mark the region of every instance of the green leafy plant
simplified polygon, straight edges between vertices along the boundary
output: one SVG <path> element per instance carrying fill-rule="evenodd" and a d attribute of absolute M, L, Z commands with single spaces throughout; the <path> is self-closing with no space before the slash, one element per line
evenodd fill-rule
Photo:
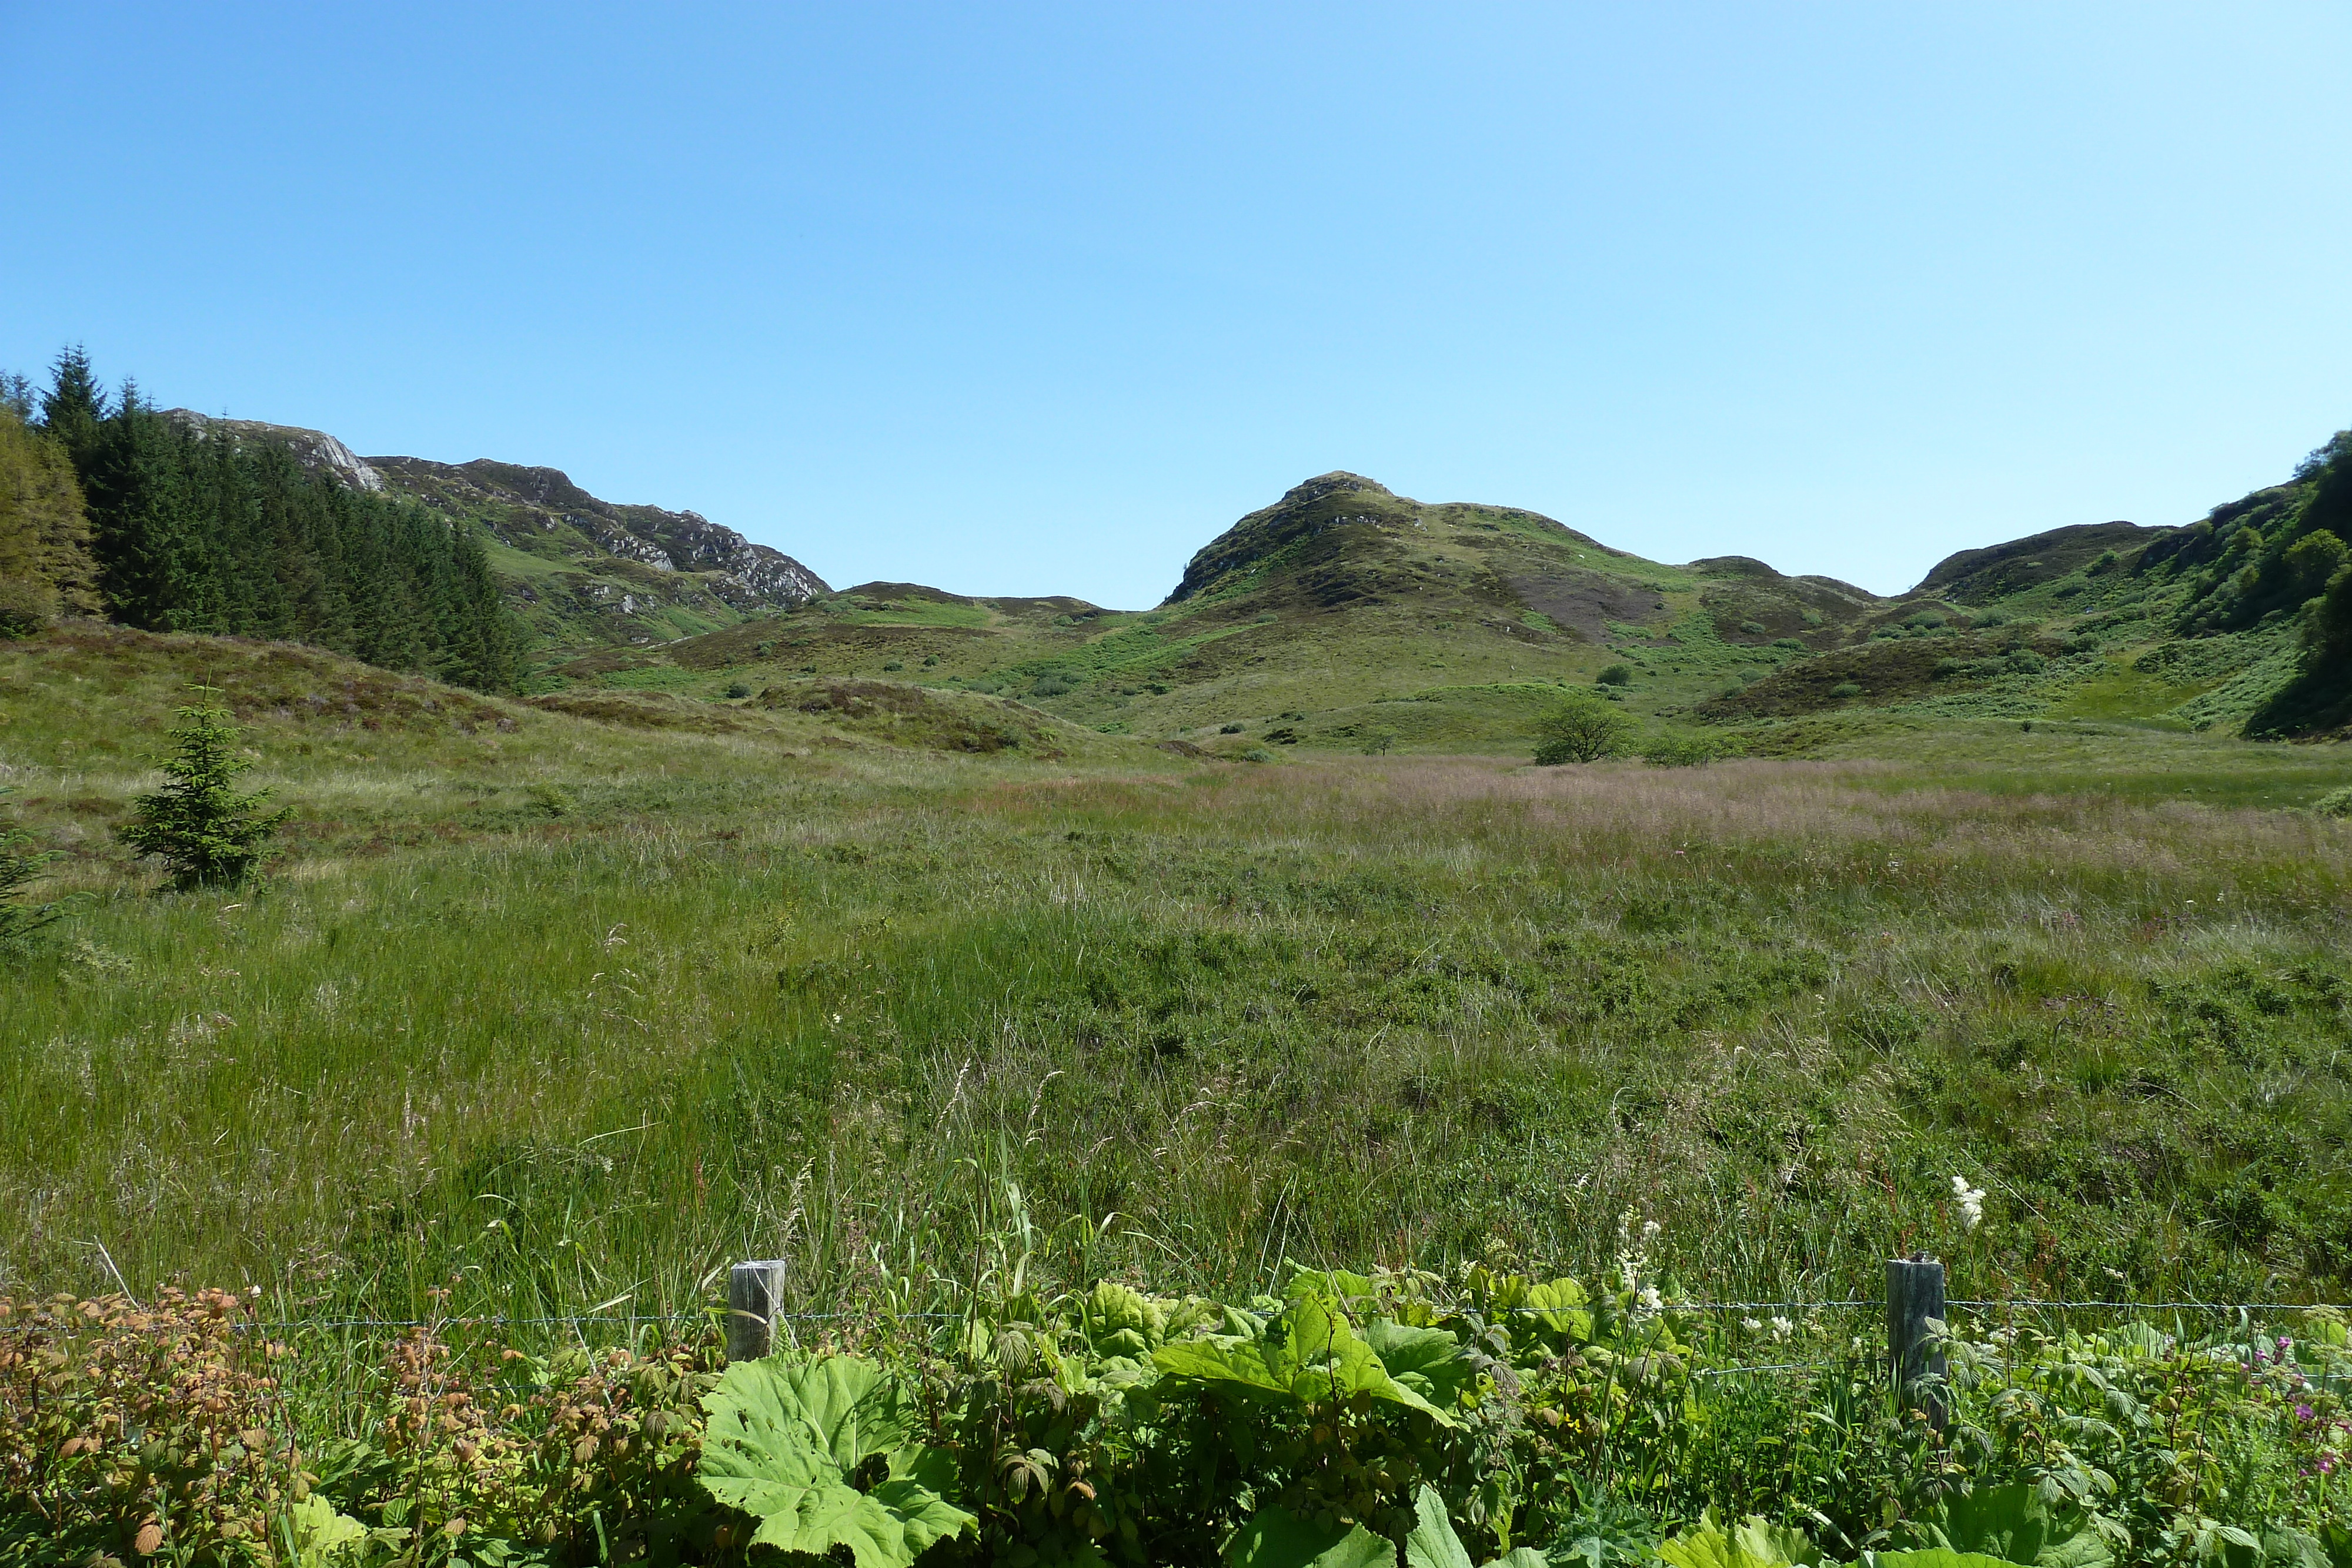
<path fill-rule="evenodd" d="M 711 1497 L 756 1519 L 751 1542 L 820 1556 L 844 1547 L 859 1568 L 904 1568 L 934 1542 L 971 1531 L 978 1520 L 950 1500 L 956 1485 L 953 1456 L 921 1441 L 918 1415 L 898 1384 L 874 1363 L 848 1355 L 796 1360 L 780 1356 L 730 1366 L 703 1400 L 708 1420 L 698 1477 Z"/>
<path fill-rule="evenodd" d="M 1822 1554 L 1803 1531 L 1773 1525 L 1761 1517 L 1750 1515 L 1727 1530 L 1709 1509 L 1697 1522 L 1660 1544 L 1657 1555 L 1672 1568 L 1797 1568 L 1822 1563 Z"/>
<path fill-rule="evenodd" d="M 233 783 L 254 765 L 236 751 L 238 730 L 226 708 L 207 703 L 179 706 L 172 735 L 178 750 L 163 767 L 167 781 L 161 790 L 137 798 L 131 822 L 117 829 L 119 838 L 141 855 L 163 859 L 177 887 L 238 882 L 249 872 L 291 810 L 260 810 L 268 791 L 238 794 Z M 196 687 L 205 697 L 218 697 L 213 687 Z"/>
<path fill-rule="evenodd" d="M 1630 685 L 1633 676 L 1633 669 L 1629 664 L 1622 663 L 1614 663 L 1604 667 L 1593 677 L 1597 685 L 1621 687 Z"/>

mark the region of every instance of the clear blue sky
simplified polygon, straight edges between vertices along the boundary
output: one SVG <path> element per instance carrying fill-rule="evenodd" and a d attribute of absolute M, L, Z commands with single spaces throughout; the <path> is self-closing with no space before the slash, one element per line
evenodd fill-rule
<path fill-rule="evenodd" d="M 604 497 L 692 508 L 795 554 L 837 585 L 895 577 L 973 592 L 1070 592 L 1122 607 L 1156 602 L 1199 545 L 1302 476 L 1345 466 L 1417 497 L 1521 504 L 1657 559 L 1739 552 L 1894 591 L 1949 551 L 2075 521 L 2179 522 L 2269 481 L 2352 417 L 2352 8 L 2330 4 L 1148 5 L 44 5 L 0 0 L 0 364 L 37 371 L 69 340 L 162 402 L 331 430 L 360 451 L 551 464 Z"/>

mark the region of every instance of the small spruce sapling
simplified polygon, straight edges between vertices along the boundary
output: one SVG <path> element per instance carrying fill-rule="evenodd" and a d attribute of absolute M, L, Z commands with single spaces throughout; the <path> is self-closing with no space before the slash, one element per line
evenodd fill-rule
<path fill-rule="evenodd" d="M 233 782 L 253 765 L 234 749 L 238 732 L 226 708 L 207 702 L 180 706 L 171 734 L 178 750 L 163 767 L 167 781 L 161 790 L 136 799 L 131 822 L 117 829 L 117 837 L 141 855 L 161 858 L 179 889 L 239 881 L 250 871 L 291 809 L 260 811 L 268 791 L 238 794 Z M 206 699 L 217 699 L 217 689 L 201 686 L 193 689 Z"/>
<path fill-rule="evenodd" d="M 57 852 L 34 850 L 32 836 L 14 825 L 0 829 L 0 955 L 19 950 L 34 933 L 59 918 L 63 911 L 58 904 L 33 904 L 23 901 L 20 895 L 49 862 L 58 858 Z M 0 787 L 0 795 L 15 792 L 9 787 Z"/>

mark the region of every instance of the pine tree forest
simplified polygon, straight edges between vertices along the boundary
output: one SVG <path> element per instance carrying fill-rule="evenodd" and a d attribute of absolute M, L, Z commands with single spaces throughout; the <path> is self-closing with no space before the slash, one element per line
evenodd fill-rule
<path fill-rule="evenodd" d="M 354 491 L 271 444 L 205 438 L 146 404 L 131 382 L 110 397 L 79 349 L 59 355 L 49 389 L 36 398 L 20 378 L 1 386 L 0 486 L 43 498 L 47 509 L 0 517 L 0 530 L 46 541 L 45 567 L 0 568 L 25 581 L 21 596 L 68 609 L 93 608 L 77 553 L 83 530 L 53 516 L 78 480 L 98 605 L 111 618 L 143 629 L 302 642 L 484 691 L 513 688 L 520 636 L 503 603 L 479 538 L 412 502 Z M 16 553 L 33 560 L 30 541 Z"/>

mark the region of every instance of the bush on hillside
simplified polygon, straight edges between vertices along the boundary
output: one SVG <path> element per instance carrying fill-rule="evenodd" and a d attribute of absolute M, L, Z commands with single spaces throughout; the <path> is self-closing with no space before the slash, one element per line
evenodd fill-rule
<path fill-rule="evenodd" d="M 2352 785 L 2327 792 L 2313 802 L 2311 810 L 2320 815 L 2336 818 L 2352 818 Z"/>
<path fill-rule="evenodd" d="M 1641 748 L 1639 756 L 1653 766 L 1677 768 L 1701 766 L 1719 758 L 1744 755 L 1745 747 L 1738 737 L 1692 732 L 1675 732 L 1654 737 Z"/>
<path fill-rule="evenodd" d="M 1622 663 L 1607 665 L 1594 676 L 1595 684 L 1603 686 L 1625 686 L 1631 684 L 1633 673 L 1630 665 Z"/>
<path fill-rule="evenodd" d="M 1856 697 L 1864 695 L 1864 688 L 1857 683 L 1848 681 L 1838 684 L 1831 689 L 1830 695 L 1834 698 L 1843 699 Z"/>
<path fill-rule="evenodd" d="M 1031 695 L 1039 697 L 1051 697 L 1065 695 L 1074 689 L 1070 683 L 1059 676 L 1048 674 L 1040 678 L 1033 685 Z"/>
<path fill-rule="evenodd" d="M 1541 766 L 1591 762 L 1618 752 L 1633 727 L 1632 719 L 1592 697 L 1579 695 L 1560 704 L 1540 722 L 1534 760 Z"/>

